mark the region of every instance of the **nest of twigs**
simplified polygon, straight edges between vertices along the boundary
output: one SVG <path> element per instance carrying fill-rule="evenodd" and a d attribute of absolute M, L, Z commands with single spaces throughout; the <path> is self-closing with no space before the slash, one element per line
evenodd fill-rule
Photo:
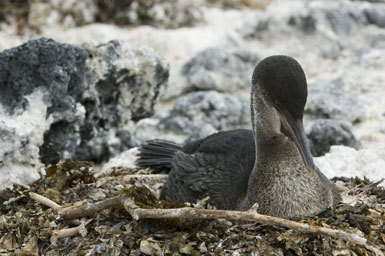
<path fill-rule="evenodd" d="M 47 175 L 29 186 L 15 186 L 0 193 L 0 255 L 251 255 L 382 255 L 385 249 L 385 190 L 376 183 L 356 178 L 341 178 L 333 180 L 348 188 L 343 194 L 343 201 L 338 207 L 333 218 L 305 218 L 297 220 L 297 223 L 339 230 L 365 238 L 367 246 L 341 238 L 313 233 L 306 233 L 293 229 L 251 221 L 237 220 L 189 218 L 134 219 L 125 204 L 112 204 L 104 208 L 87 208 L 91 213 L 85 214 L 86 210 L 80 210 L 80 214 L 69 219 L 62 207 L 95 204 L 113 198 L 132 198 L 133 204 L 142 209 L 165 209 L 186 206 L 184 205 L 173 205 L 156 198 L 164 180 L 164 175 L 146 175 L 152 171 L 145 169 L 137 169 L 117 168 L 110 174 L 95 178 L 92 163 L 64 160 L 46 169 Z M 192 207 L 203 209 L 211 209 L 206 200 Z M 33 195 L 52 200 L 52 204 L 37 200 Z"/>

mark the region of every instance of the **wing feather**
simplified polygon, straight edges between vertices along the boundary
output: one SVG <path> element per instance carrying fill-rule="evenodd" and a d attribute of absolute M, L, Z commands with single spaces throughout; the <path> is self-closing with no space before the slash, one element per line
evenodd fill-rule
<path fill-rule="evenodd" d="M 172 163 L 172 169 L 161 193 L 161 198 L 170 201 L 183 201 L 194 202 L 199 199 L 209 196 L 211 203 L 220 209 L 224 208 L 229 209 L 235 207 L 236 202 L 242 197 L 246 195 L 248 178 L 248 175 L 241 175 L 242 173 L 249 170 L 244 170 L 241 164 L 228 161 L 225 156 L 219 155 L 215 155 L 204 153 L 186 154 L 180 151 L 175 153 Z"/>

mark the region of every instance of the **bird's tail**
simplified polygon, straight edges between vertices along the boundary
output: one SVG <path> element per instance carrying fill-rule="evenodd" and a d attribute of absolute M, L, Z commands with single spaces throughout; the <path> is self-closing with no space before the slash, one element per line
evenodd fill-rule
<path fill-rule="evenodd" d="M 136 161 L 136 165 L 144 167 L 166 167 L 171 168 L 171 163 L 173 159 L 175 152 L 182 149 L 182 146 L 170 141 L 158 139 L 153 140 L 149 140 L 139 147 L 138 159 Z"/>

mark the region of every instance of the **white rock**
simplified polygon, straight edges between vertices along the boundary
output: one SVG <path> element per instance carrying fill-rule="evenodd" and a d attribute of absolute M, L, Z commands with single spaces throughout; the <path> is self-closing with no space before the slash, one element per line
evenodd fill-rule
<path fill-rule="evenodd" d="M 377 181 L 385 177 L 385 147 L 379 148 L 374 148 L 358 150 L 358 151 L 352 148 L 344 146 L 332 146 L 330 152 L 323 156 L 314 159 L 315 163 L 325 175 L 329 178 L 337 176 L 354 177 L 356 176 L 360 178 L 366 177 L 373 181 Z M 385 187 L 385 181 L 380 184 Z"/>
<path fill-rule="evenodd" d="M 120 167 L 133 168 L 138 167 L 134 164 L 137 158 L 138 148 L 135 147 L 123 152 L 111 159 L 106 163 L 102 166 L 101 170 L 95 175 L 98 176 L 107 173 L 111 172 L 113 167 Z"/>
<path fill-rule="evenodd" d="M 10 117 L 0 105 L 0 156 L 1 160 L 0 171 L 0 188 L 10 187 L 13 183 L 22 184 L 27 184 L 32 182 L 39 178 L 39 170 L 42 165 L 39 159 L 39 149 L 38 147 L 42 145 L 43 141 L 44 132 L 49 128 L 50 120 L 46 120 L 46 116 L 47 106 L 44 102 L 43 98 L 44 94 L 41 90 L 37 90 L 26 97 L 30 104 L 25 111 L 17 115 Z"/>

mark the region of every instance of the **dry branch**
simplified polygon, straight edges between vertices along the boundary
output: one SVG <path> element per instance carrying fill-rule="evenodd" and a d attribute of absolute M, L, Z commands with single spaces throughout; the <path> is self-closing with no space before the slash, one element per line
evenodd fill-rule
<path fill-rule="evenodd" d="M 84 237 L 87 233 L 85 226 L 91 222 L 93 220 L 86 220 L 88 221 L 83 221 L 81 222 L 83 223 L 76 227 L 58 230 L 54 230 L 52 231 L 51 242 L 55 241 L 60 238 L 62 238 L 74 236 L 80 234 Z"/>
<path fill-rule="evenodd" d="M 45 197 L 33 192 L 29 192 L 29 196 L 32 197 L 30 198 L 42 204 L 54 209 L 60 209 L 61 207 L 60 205 L 53 201 Z"/>
<path fill-rule="evenodd" d="M 160 182 L 164 183 L 167 179 L 168 175 L 166 174 L 124 174 L 126 175 L 110 176 L 103 176 L 103 179 L 107 181 L 112 180 L 118 179 L 120 181 L 124 183 L 131 183 L 133 179 L 141 182 L 145 182 L 152 181 Z"/>
<path fill-rule="evenodd" d="M 28 193 L 32 199 L 51 208 L 59 210 L 59 213 L 63 216 L 69 216 L 73 223 L 75 223 L 75 218 L 71 218 L 71 216 L 80 216 L 79 211 L 85 210 L 81 215 L 87 216 L 91 215 L 89 211 L 94 211 L 94 215 L 99 209 L 103 209 L 111 207 L 110 205 L 112 200 L 115 200 L 115 198 L 108 199 L 104 201 L 99 202 L 90 206 L 89 204 L 83 205 L 66 207 L 64 208 L 55 202 L 45 197 L 33 192 Z M 87 233 L 85 226 L 92 221 L 90 220 L 86 220 L 82 219 L 81 224 L 76 227 L 58 230 L 53 230 L 52 233 L 51 240 L 55 241 L 60 238 L 74 236 L 78 234 L 82 234 L 82 235 Z M 119 205 L 121 204 L 119 200 Z"/>
<path fill-rule="evenodd" d="M 193 208 L 188 207 L 172 209 L 148 209 L 138 208 L 130 197 L 122 200 L 125 208 L 134 219 L 137 220 L 144 218 L 153 218 L 157 219 L 170 218 L 204 219 L 229 219 L 251 221 L 255 221 L 260 223 L 279 226 L 307 233 L 330 236 L 330 237 L 342 239 L 348 242 L 363 246 L 377 255 L 384 255 L 380 250 L 367 244 L 367 239 L 358 235 L 345 232 L 341 230 L 337 230 L 333 229 L 310 225 L 276 217 L 258 214 L 254 211 L 241 211 L 219 210 L 213 210 Z"/>
<path fill-rule="evenodd" d="M 127 183 L 128 182 L 132 180 L 132 179 L 136 179 L 140 181 L 151 180 L 156 180 L 165 182 L 168 176 L 167 174 L 133 174 L 129 175 L 124 175 L 122 180 Z"/>
<path fill-rule="evenodd" d="M 93 216 L 102 210 L 109 208 L 120 206 L 121 206 L 121 198 L 120 196 L 116 196 L 96 203 L 87 203 L 80 205 L 76 205 L 63 208 L 58 211 L 63 219 L 73 219 L 90 216 Z"/>
<path fill-rule="evenodd" d="M 116 196 L 96 203 L 86 203 L 79 205 L 74 205 L 66 207 L 63 207 L 51 200 L 45 197 L 35 193 L 31 192 L 29 194 L 32 199 L 53 209 L 58 209 L 59 213 L 63 219 L 70 220 L 85 217 L 93 216 L 102 210 L 109 208 L 120 206 L 122 206 L 120 196 Z"/>
<path fill-rule="evenodd" d="M 78 234 L 79 234 L 79 227 L 72 227 L 74 228 L 70 228 L 59 230 L 53 230 L 52 233 L 51 239 L 54 240 L 58 240 L 56 239 L 62 238 L 74 236 Z"/>

